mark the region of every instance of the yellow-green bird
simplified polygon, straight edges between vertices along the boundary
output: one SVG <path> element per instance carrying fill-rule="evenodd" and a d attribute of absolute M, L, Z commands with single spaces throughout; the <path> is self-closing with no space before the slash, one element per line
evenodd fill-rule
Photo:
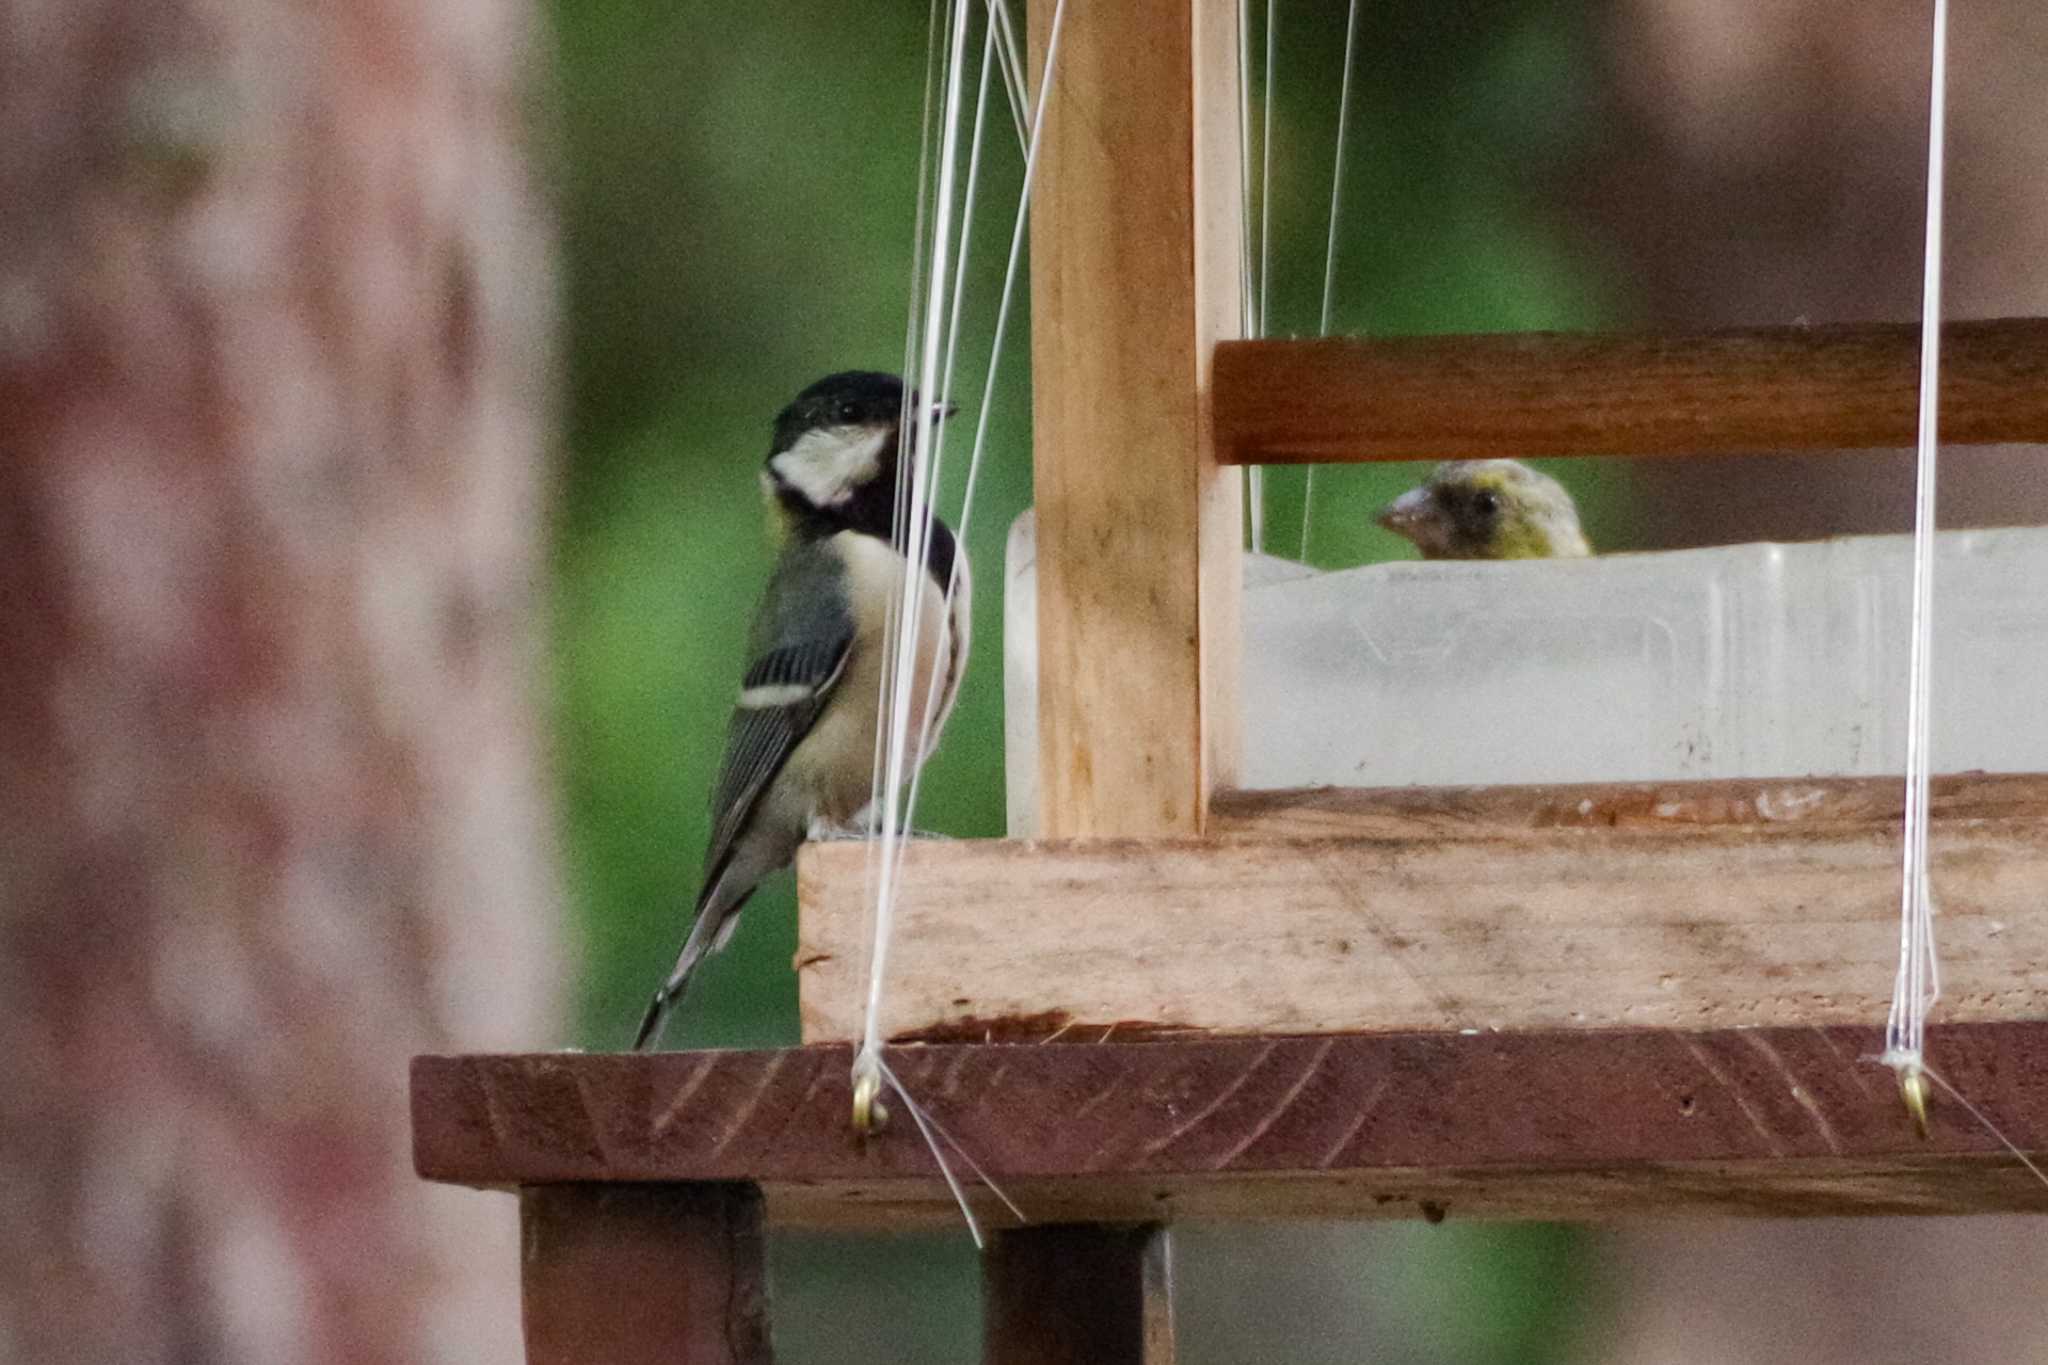
<path fill-rule="evenodd" d="M 1379 511 L 1379 524 L 1413 542 L 1426 560 L 1484 560 L 1584 557 L 1591 553 L 1572 497 L 1556 480 L 1512 459 L 1451 461 L 1438 466 L 1422 485 L 1408 491 Z"/>

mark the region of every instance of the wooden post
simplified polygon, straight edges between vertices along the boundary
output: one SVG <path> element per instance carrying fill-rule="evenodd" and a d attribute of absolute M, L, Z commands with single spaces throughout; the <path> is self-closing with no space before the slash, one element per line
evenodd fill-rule
<path fill-rule="evenodd" d="M 763 1256 L 762 1201 L 758 1186 L 739 1183 L 695 1184 L 553 1184 L 522 1187 L 523 1313 L 528 1365 L 771 1365 Z"/>
<path fill-rule="evenodd" d="M 1076 1225 L 1035 1227 L 1000 1233 L 985 1262 L 986 1365 L 1171 1365 L 1175 1354 L 1170 1302 L 1170 1255 L 1166 1229 L 1153 1223 L 1134 1227 Z"/>
<path fill-rule="evenodd" d="M 1067 5 L 1046 109 L 1032 216 L 1033 353 L 1040 677 L 1040 832 L 1045 836 L 1199 834 L 1211 790 L 1229 784 L 1237 759 L 1241 502 L 1236 474 L 1215 464 L 1208 412 L 1212 347 L 1238 330 L 1242 212 L 1238 159 L 1236 7 L 1222 0 L 1123 0 Z M 1035 65 L 1042 71 L 1055 0 L 1033 0 L 1029 17 Z"/>

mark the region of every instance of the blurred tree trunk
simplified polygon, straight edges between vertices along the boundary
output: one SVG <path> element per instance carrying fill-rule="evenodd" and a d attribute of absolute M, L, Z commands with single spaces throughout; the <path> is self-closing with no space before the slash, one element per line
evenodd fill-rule
<path fill-rule="evenodd" d="M 1603 66 L 1589 85 L 1605 102 L 1583 165 L 1554 183 L 1573 231 L 1602 242 L 1622 290 L 1645 327 L 1688 327 L 1917 319 L 1921 301 L 1931 4 L 1901 0 L 1619 0 L 1602 8 Z M 2048 118 L 2042 117 L 2042 65 L 2048 57 L 2048 7 L 2037 0 L 1982 0 L 1955 8 L 1951 28 L 1944 314 L 1950 318 L 2048 314 Z M 1644 463 L 1635 473 L 1641 515 L 1626 549 L 1902 531 L 1911 525 L 1913 477 L 1910 451 L 1822 456 L 1743 456 Z M 2035 449 L 1963 448 L 1942 465 L 1942 521 L 1950 526 L 2048 523 L 2048 487 Z"/>
<path fill-rule="evenodd" d="M 310 8 L 211 0 L 9 0 L 0 19 L 0 865 L 0 1362 L 479 1362 L 517 1359 L 516 1242 L 510 1205 L 418 1184 L 407 1159 L 405 1063 L 419 1049 L 535 1045 L 553 1032 L 553 870 L 535 698 L 552 306 L 548 236 L 522 156 L 537 44 L 534 17 L 518 0 L 350 0 Z"/>
<path fill-rule="evenodd" d="M 1591 1365 L 1999 1365 L 2044 1359 L 2048 1345 L 2048 1299 L 2039 1292 L 2047 1262 L 2037 1216 L 1783 1221 L 1678 1220 L 1617 1230 L 1602 1241 L 1605 1304 L 1573 1359 Z"/>
<path fill-rule="evenodd" d="M 1580 174 L 1561 184 L 1576 226 L 1603 233 L 1648 325 L 1677 326 L 1916 318 L 1920 304 L 1930 5 L 1859 0 L 1622 0 L 1605 10 L 1607 131 Z M 2010 1218 L 1777 1223 L 1676 1222 L 1617 1231 L 1602 1240 L 1608 1308 L 1574 1358 L 1592 1365 L 1911 1365 L 1933 1360 L 1969 1365 L 2048 1358 L 2048 1302 L 2035 1289 L 2048 1266 L 2038 1219 Z M 2048 11 L 2038 0 L 1989 0 L 1955 8 L 1951 33 L 1946 315 L 2048 314 L 2048 127 L 2040 100 Z M 1907 529 L 1912 515 L 1911 452 L 1647 462 L 1635 472 L 1644 513 L 1634 544 L 1668 546 Z M 1943 463 L 1942 521 L 1950 526 L 2048 523 L 2048 491 L 2039 449 L 1955 449 Z M 1939 1065 L 1939 1015 L 1929 1049 Z"/>

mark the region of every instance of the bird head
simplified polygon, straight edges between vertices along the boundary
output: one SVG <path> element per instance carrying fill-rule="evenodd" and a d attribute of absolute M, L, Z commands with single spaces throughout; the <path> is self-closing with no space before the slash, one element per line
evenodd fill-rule
<path fill-rule="evenodd" d="M 1514 559 L 1588 556 L 1590 552 L 1571 495 L 1552 478 L 1516 461 L 1498 459 L 1450 462 L 1438 466 L 1424 483 L 1389 503 L 1378 515 L 1379 524 L 1413 542 L 1426 559 Z"/>
<path fill-rule="evenodd" d="M 825 377 L 804 390 L 778 415 L 762 478 L 765 490 L 792 513 L 844 517 L 879 507 L 886 519 L 894 505 L 901 423 L 916 418 L 916 395 L 906 400 L 904 384 L 897 376 L 876 372 L 849 371 Z M 953 415 L 954 404 L 934 404 L 932 421 Z"/>

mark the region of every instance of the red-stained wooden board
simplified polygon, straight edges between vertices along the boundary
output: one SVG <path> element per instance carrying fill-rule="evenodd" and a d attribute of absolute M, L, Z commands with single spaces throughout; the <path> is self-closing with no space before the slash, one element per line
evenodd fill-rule
<path fill-rule="evenodd" d="M 1760 328 L 1684 334 L 1508 333 L 1495 335 L 1235 341 L 1218 345 L 1212 382 L 1216 454 L 1221 463 L 1287 463 L 1583 455 L 1717 454 L 1903 446 L 1915 439 L 1919 326 L 1900 323 Z M 1943 329 L 1941 412 L 1945 444 L 2048 441 L 2048 318 L 1948 322 Z"/>
<path fill-rule="evenodd" d="M 916 1098 L 1037 1221 L 1479 1214 L 1578 1218 L 1682 1207 L 1776 1215 L 2048 1209 L 2048 1193 L 1951 1099 L 1939 1101 L 1928 1141 L 1912 1134 L 1890 1073 L 1865 1059 L 1881 1045 L 1875 1028 L 1833 1027 L 1709 1031 L 1580 1031 L 933 1046 L 892 1049 L 890 1064 Z M 906 1117 L 866 1143 L 849 1131 L 848 1050 L 842 1047 L 636 1055 L 420 1056 L 411 1076 L 416 1168 L 429 1179 L 489 1187 L 579 1181 L 759 1181 L 775 1218 L 806 1223 L 884 1223 L 954 1216 L 936 1166 Z M 1935 1026 L 1930 1061 L 2024 1148 L 2048 1145 L 2048 1021 Z"/>

